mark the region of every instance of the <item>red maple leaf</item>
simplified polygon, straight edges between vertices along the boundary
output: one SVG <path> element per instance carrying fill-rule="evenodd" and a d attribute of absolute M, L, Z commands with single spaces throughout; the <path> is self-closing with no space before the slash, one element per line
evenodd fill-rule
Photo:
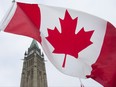
<path fill-rule="evenodd" d="M 54 53 L 65 54 L 64 61 L 62 67 L 65 67 L 66 60 L 66 56 L 67 54 L 72 56 L 76 58 L 78 58 L 78 53 L 93 43 L 90 40 L 91 37 L 94 31 L 92 30 L 93 31 L 89 31 L 85 32 L 83 27 L 76 35 L 75 32 L 75 31 L 77 23 L 78 18 L 77 17 L 74 19 L 72 19 L 70 15 L 66 9 L 65 16 L 65 18 L 64 19 L 60 19 L 59 17 L 61 28 L 61 34 L 55 26 L 54 30 L 48 29 L 48 32 L 49 36 L 45 38 L 49 41 L 49 42 L 54 48 L 53 54 Z"/>

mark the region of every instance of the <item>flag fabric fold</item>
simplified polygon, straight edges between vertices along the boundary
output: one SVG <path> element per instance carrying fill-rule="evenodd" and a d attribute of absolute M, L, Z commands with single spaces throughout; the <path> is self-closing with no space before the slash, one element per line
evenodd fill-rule
<path fill-rule="evenodd" d="M 41 42 L 40 31 L 39 32 L 40 26 L 40 21 L 41 23 L 40 19 L 41 21 L 40 14 L 40 8 L 39 10 L 37 3 L 36 5 L 34 4 L 28 4 L 14 3 L 16 4 L 12 4 L 14 5 L 7 16 L 7 19 L 6 19 L 4 24 L 5 28 L 6 26 L 5 31 L 4 28 L 2 29 L 6 32 L 8 32 L 20 35 L 28 36 L 34 38 L 38 41 Z"/>
<path fill-rule="evenodd" d="M 114 26 L 108 22 L 104 20 L 99 18 L 83 12 L 70 9 L 63 8 L 57 7 L 53 7 L 45 5 L 29 4 L 23 3 L 19 3 L 19 2 L 15 4 L 13 11 L 13 14 L 11 10 L 12 15 L 8 14 L 8 20 L 10 16 L 10 20 L 5 22 L 6 27 L 2 29 L 3 31 L 12 33 L 31 37 L 35 39 L 39 42 L 41 43 L 42 47 L 46 54 L 48 58 L 51 62 L 57 69 L 65 74 L 82 78 L 92 78 L 100 83 L 105 87 L 115 87 L 116 85 L 115 81 L 116 77 L 116 68 L 115 70 L 116 65 L 115 60 L 116 62 L 116 30 Z"/>

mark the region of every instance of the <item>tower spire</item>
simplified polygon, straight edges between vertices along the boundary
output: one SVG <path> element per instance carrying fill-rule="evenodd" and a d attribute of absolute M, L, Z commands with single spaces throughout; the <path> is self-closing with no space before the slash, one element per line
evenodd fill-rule
<path fill-rule="evenodd" d="M 32 44 L 31 42 L 30 48 L 34 47 L 35 45 L 39 50 L 38 42 L 37 44 L 36 40 L 33 39 Z"/>

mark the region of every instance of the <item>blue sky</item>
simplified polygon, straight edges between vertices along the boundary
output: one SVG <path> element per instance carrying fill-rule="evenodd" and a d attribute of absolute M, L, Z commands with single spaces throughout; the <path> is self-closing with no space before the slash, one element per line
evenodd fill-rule
<path fill-rule="evenodd" d="M 20 80 L 21 76 L 22 68 L 23 61 L 21 60 L 22 58 L 23 60 L 25 51 L 27 50 L 31 43 L 32 39 L 27 37 L 16 35 L 0 32 L 0 87 L 4 87 L 2 86 L 9 87 L 19 87 L 20 85 Z M 37 3 L 46 4 L 55 6 L 59 6 L 69 8 L 86 12 L 102 18 L 109 21 L 116 26 L 116 11 L 114 10 L 116 7 L 115 2 L 116 4 L 116 1 L 114 0 L 56 0 L 58 1 L 54 0 L 17 0 L 19 1 Z M 68 75 L 63 74 L 56 69 L 45 56 L 45 60 L 47 60 L 46 65 L 47 74 L 48 82 L 49 87 L 80 87 L 80 82 L 78 78 L 76 77 L 66 76 Z M 1 0 L 0 7 L 0 23 L 2 23 L 2 19 L 5 14 L 12 3 L 12 0 Z M 90 79 L 82 79 L 82 83 L 86 86 L 84 87 L 103 87 L 100 85 L 96 82 Z"/>

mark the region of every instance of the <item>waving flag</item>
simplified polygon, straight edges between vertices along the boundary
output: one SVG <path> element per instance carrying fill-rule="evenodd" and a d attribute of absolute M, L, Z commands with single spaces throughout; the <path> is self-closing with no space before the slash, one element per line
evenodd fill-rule
<path fill-rule="evenodd" d="M 7 18 L 4 22 L 3 24 L 4 24 L 2 29 L 3 31 L 31 37 L 35 39 L 40 42 L 47 56 L 54 66 L 59 70 L 64 73 L 68 75 L 74 76 L 82 78 L 88 78 L 90 77 L 94 79 L 106 87 L 115 87 L 116 85 L 115 81 L 116 75 L 116 68 L 115 70 L 116 64 L 116 30 L 114 26 L 108 22 L 104 20 L 99 18 L 82 12 L 64 8 L 54 7 L 42 5 L 32 4 L 16 3 L 18 4 L 15 4 Z"/>

